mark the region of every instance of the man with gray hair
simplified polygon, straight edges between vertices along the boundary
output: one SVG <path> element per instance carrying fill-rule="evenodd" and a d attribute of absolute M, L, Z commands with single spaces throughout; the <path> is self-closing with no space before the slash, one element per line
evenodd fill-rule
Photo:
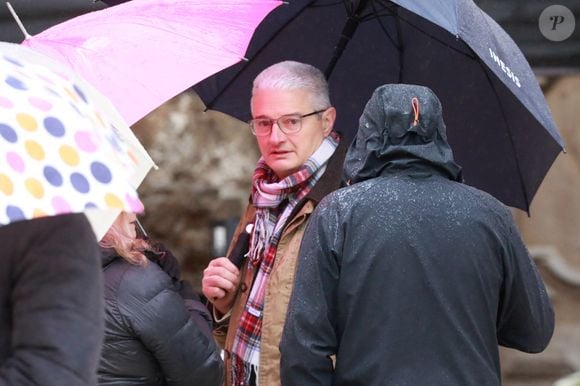
<path fill-rule="evenodd" d="M 278 349 L 292 287 L 298 250 L 310 215 L 323 197 L 340 186 L 342 164 L 347 146 L 333 130 L 336 112 L 330 101 L 327 83 L 322 72 L 310 65 L 291 61 L 286 61 L 270 66 L 257 76 L 253 84 L 251 107 L 253 118 L 250 122 L 250 129 L 255 136 L 262 156 L 258 162 L 253 175 L 250 203 L 234 235 L 228 256 L 212 260 L 204 271 L 202 283 L 203 294 L 210 300 L 217 328 L 215 334 L 224 347 L 226 367 L 226 385 L 252 385 L 273 386 L 280 384 L 279 369 L 280 354 Z"/>

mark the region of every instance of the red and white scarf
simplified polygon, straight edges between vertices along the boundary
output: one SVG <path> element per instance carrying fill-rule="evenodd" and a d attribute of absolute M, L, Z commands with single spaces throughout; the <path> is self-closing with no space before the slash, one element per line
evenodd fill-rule
<path fill-rule="evenodd" d="M 334 132 L 325 138 L 320 146 L 298 171 L 280 181 L 277 176 L 266 164 L 263 158 L 259 160 L 253 176 L 253 189 L 252 193 L 253 203 L 256 208 L 255 223 L 252 231 L 249 254 L 249 264 L 259 265 L 258 271 L 238 326 L 232 349 L 232 356 L 233 364 L 232 369 L 233 385 L 248 384 L 252 366 L 257 376 L 258 372 L 260 345 L 265 292 L 269 276 L 273 267 L 279 240 L 293 210 L 318 181 L 324 172 L 328 161 L 338 146 L 339 138 Z"/>

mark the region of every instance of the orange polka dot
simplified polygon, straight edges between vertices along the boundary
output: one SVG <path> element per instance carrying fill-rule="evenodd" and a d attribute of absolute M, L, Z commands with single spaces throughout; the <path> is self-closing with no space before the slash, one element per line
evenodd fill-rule
<path fill-rule="evenodd" d="M 26 179 L 25 184 L 26 188 L 32 196 L 38 199 L 42 198 L 44 195 L 44 189 L 41 183 L 37 180 L 33 178 L 30 178 Z"/>
<path fill-rule="evenodd" d="M 11 179 L 7 176 L 3 174 L 0 174 L 0 191 L 3 193 L 7 196 L 8 196 L 12 195 L 14 191 L 14 187 Z"/>
<path fill-rule="evenodd" d="M 33 131 L 37 130 L 38 126 L 38 124 L 36 120 L 32 115 L 25 113 L 19 113 L 17 114 L 16 115 L 16 119 L 21 128 L 22 128 L 28 131 Z"/>
<path fill-rule="evenodd" d="M 80 158 L 78 153 L 76 149 L 68 145 L 62 145 L 59 150 L 59 154 L 61 158 L 67 165 L 72 166 L 76 166 L 80 163 Z"/>
<path fill-rule="evenodd" d="M 80 100 L 78 96 L 74 91 L 67 87 L 66 89 L 65 87 L 65 91 L 70 98 L 75 102 L 79 102 Z"/>
<path fill-rule="evenodd" d="M 108 207 L 112 209 L 123 209 L 124 207 L 122 200 L 116 195 L 112 193 L 107 193 L 105 196 L 105 202 Z"/>
<path fill-rule="evenodd" d="M 36 208 L 33 212 L 33 218 L 36 218 L 45 217 L 49 215 L 44 211 L 41 209 Z"/>
<path fill-rule="evenodd" d="M 27 152 L 33 159 L 38 160 L 43 160 L 45 157 L 45 153 L 42 147 L 38 142 L 31 140 L 27 140 L 25 143 L 25 148 Z"/>

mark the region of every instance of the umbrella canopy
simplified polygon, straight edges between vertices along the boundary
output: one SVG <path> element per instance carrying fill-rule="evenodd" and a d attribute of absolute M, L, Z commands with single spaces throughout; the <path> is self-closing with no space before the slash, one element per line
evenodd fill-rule
<path fill-rule="evenodd" d="M 278 0 L 137 0 L 82 15 L 59 24 L 25 40 L 23 44 L 65 63 L 110 99 L 125 119 L 131 125 L 164 102 L 208 76 L 241 60 L 256 26 L 273 9 L 282 3 Z"/>
<path fill-rule="evenodd" d="M 0 120 L 0 157 L 3 161 L 0 170 L 0 226 L 16 221 L 75 212 L 121 211 L 142 212 L 143 206 L 130 182 L 135 178 L 141 178 L 143 155 L 127 133 L 131 131 L 122 121 L 112 105 L 84 80 L 68 73 L 68 69 L 47 57 L 21 45 L 0 42 L 0 108 L 2 112 Z M 103 231 L 94 225 L 95 235 L 99 235 Z"/>
<path fill-rule="evenodd" d="M 256 30 L 247 52 L 248 61 L 233 66 L 201 82 L 194 87 L 208 108 L 221 111 L 243 120 L 250 119 L 249 102 L 252 80 L 265 67 L 283 60 L 296 60 L 312 64 L 326 72 L 333 102 L 337 110 L 337 129 L 352 140 L 357 129 L 359 116 L 375 88 L 385 83 L 403 83 L 424 85 L 433 89 L 442 102 L 449 140 L 458 161 L 464 169 L 465 182 L 490 193 L 508 205 L 529 211 L 529 205 L 547 171 L 564 146 L 534 74 L 522 53 L 505 31 L 470 0 L 435 0 L 424 2 L 405 0 L 293 0 L 288 4 L 273 11 Z"/>

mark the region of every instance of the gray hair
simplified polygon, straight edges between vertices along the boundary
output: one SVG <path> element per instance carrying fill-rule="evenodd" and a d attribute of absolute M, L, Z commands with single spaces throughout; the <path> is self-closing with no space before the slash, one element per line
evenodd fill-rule
<path fill-rule="evenodd" d="M 311 101 L 314 109 L 319 110 L 325 109 L 332 106 L 330 101 L 328 84 L 322 72 L 317 68 L 309 64 L 293 61 L 283 61 L 270 66 L 262 71 L 255 79 L 253 83 L 252 96 L 260 89 L 292 90 L 303 89 L 307 91 L 311 97 Z"/>

